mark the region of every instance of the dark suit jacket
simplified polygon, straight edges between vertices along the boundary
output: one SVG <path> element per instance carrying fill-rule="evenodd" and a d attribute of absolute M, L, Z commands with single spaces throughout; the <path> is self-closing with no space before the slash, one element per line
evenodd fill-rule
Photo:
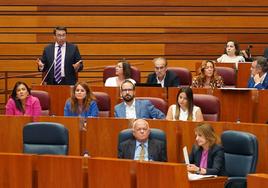
<path fill-rule="evenodd" d="M 148 152 L 149 160 L 158 161 L 167 161 L 167 156 L 166 147 L 164 143 L 164 142 L 161 141 L 156 139 L 149 139 L 148 142 Z M 133 137 L 133 139 L 129 139 L 119 144 L 118 153 L 118 158 L 129 159 L 134 159 L 136 145 L 136 141 Z"/>
<path fill-rule="evenodd" d="M 208 154 L 207 169 L 207 174 L 210 175 L 225 175 L 225 168 L 224 151 L 222 146 L 218 145 L 215 145 L 210 148 Z M 202 147 L 197 147 L 195 144 L 192 149 L 192 151 L 189 157 L 189 160 L 191 164 L 194 164 L 199 167 L 200 165 L 201 158 L 202 152 Z"/>
<path fill-rule="evenodd" d="M 179 77 L 173 72 L 169 70 L 167 70 L 166 75 L 164 82 L 164 87 L 178 87 L 179 85 Z M 156 73 L 152 73 L 148 75 L 147 82 L 149 84 L 157 84 Z"/>
<path fill-rule="evenodd" d="M 248 82 L 248 88 L 252 88 L 263 89 L 268 89 L 268 74 L 267 72 L 265 79 L 264 77 L 263 83 L 260 83 L 255 86 L 254 87 L 255 83 L 255 82 L 253 77 L 250 78 Z"/>
<path fill-rule="evenodd" d="M 79 50 L 77 46 L 73 44 L 66 42 L 65 64 L 64 66 L 65 72 L 65 83 L 63 84 L 69 85 L 73 85 L 77 82 L 76 73 L 72 65 L 81 60 L 81 58 Z M 55 43 L 46 46 L 43 52 L 43 54 L 41 60 L 43 64 L 44 62 L 44 67 L 43 72 L 47 72 L 53 63 L 54 61 L 54 59 Z M 45 81 L 47 84 L 52 85 L 54 84 L 54 67 L 52 67 Z M 79 71 L 83 69 L 83 64 L 81 64 L 79 70 Z"/>

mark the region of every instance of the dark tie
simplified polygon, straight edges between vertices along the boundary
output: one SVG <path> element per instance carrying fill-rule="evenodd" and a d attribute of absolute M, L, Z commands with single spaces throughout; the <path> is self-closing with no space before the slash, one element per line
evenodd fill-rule
<path fill-rule="evenodd" d="M 56 83 L 60 84 L 58 83 L 60 83 L 62 79 L 61 74 L 61 63 L 62 59 L 61 46 L 58 46 L 58 49 L 56 59 L 55 65 L 54 76 Z"/>
<path fill-rule="evenodd" d="M 140 161 L 144 161 L 145 153 L 145 151 L 144 144 L 140 144 L 141 147 L 139 159 Z"/>

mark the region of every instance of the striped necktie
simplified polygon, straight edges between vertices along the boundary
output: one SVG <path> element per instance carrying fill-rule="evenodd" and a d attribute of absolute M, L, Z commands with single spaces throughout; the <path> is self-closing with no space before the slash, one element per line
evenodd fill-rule
<path fill-rule="evenodd" d="M 61 47 L 63 46 L 58 46 L 58 49 L 56 59 L 55 65 L 54 76 L 56 83 L 58 83 L 58 84 L 62 81 L 61 72 L 61 66 L 62 56 Z"/>
<path fill-rule="evenodd" d="M 140 144 L 141 148 L 139 158 L 140 161 L 144 161 L 145 155 L 145 151 L 144 144 Z"/>

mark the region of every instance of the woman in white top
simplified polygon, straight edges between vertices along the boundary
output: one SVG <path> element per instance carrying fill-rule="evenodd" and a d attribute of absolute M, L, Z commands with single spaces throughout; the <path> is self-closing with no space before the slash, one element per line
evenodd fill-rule
<path fill-rule="evenodd" d="M 105 86 L 108 87 L 119 87 L 124 80 L 126 79 L 130 80 L 133 84 L 136 84 L 135 80 L 131 79 L 131 65 L 125 60 L 119 60 L 119 61 L 115 69 L 116 69 L 115 74 L 118 76 L 108 78 L 105 82 Z"/>
<path fill-rule="evenodd" d="M 199 121 L 204 121 L 202 113 L 200 108 L 199 107 L 194 105 L 193 102 L 193 93 L 191 88 L 189 87 L 184 87 L 179 90 L 179 91 L 176 98 L 177 99 L 176 104 L 171 105 L 168 110 L 168 112 L 166 118 L 168 120 L 177 120 L 188 121 L 186 120 L 192 121 L 196 121 L 201 122 Z"/>
<path fill-rule="evenodd" d="M 239 45 L 237 42 L 233 41 L 228 41 L 226 45 L 225 51 L 223 55 L 217 59 L 217 62 L 223 62 L 232 63 L 236 63 L 236 67 L 237 67 L 237 63 L 241 62 L 245 62 L 245 58 L 242 56 L 238 54 L 240 54 L 240 50 Z"/>

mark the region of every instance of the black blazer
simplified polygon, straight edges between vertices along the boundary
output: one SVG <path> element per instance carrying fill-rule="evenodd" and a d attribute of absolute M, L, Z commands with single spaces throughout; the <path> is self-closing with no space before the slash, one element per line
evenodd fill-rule
<path fill-rule="evenodd" d="M 173 72 L 169 70 L 167 70 L 164 82 L 164 87 L 178 87 L 179 85 L 179 77 Z M 147 82 L 149 84 L 157 84 L 156 73 L 152 73 L 148 75 Z"/>
<path fill-rule="evenodd" d="M 148 142 L 148 151 L 149 159 L 155 161 L 167 161 L 167 155 L 166 148 L 164 142 L 161 141 L 156 139 L 149 139 Z M 134 159 L 136 144 L 136 140 L 134 139 L 129 139 L 119 144 L 118 153 L 118 158 L 129 159 Z"/>
<path fill-rule="evenodd" d="M 225 168 L 224 151 L 222 146 L 218 145 L 213 145 L 209 150 L 208 154 L 207 169 L 206 168 L 207 172 L 206 174 L 211 175 L 225 175 Z M 192 149 L 192 151 L 189 157 L 190 164 L 194 164 L 199 167 L 200 165 L 201 158 L 202 152 L 202 147 L 197 147 L 195 144 Z"/>
<path fill-rule="evenodd" d="M 76 73 L 72 65 L 81 60 L 81 58 L 79 50 L 77 46 L 73 44 L 66 42 L 65 64 L 64 66 L 65 72 L 65 83 L 63 84 L 69 85 L 73 85 L 77 82 Z M 51 44 L 50 44 L 44 48 L 43 54 L 41 58 L 42 63 L 44 63 L 44 67 L 43 72 L 47 72 L 53 63 L 54 61 L 54 59 L 55 43 Z M 47 84 L 52 85 L 54 84 L 54 67 L 52 67 L 45 81 Z M 83 64 L 81 62 L 79 70 L 80 72 L 83 68 Z"/>

